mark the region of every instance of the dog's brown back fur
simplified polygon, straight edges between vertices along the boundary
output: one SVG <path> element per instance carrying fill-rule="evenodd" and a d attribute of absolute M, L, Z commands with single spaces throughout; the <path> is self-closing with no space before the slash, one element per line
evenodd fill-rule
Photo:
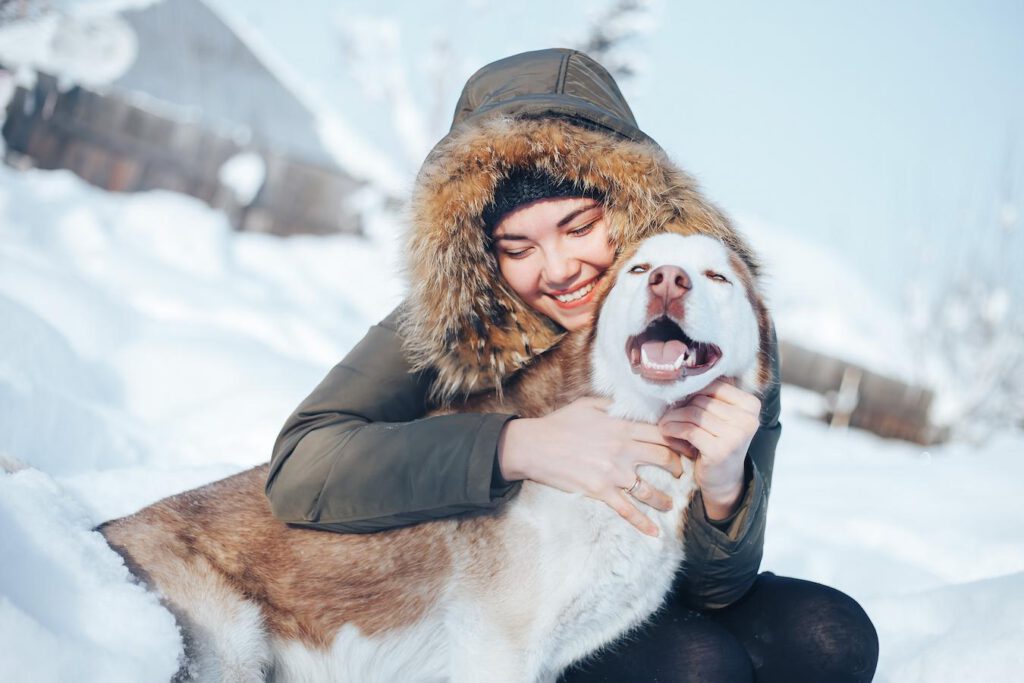
<path fill-rule="evenodd" d="M 327 648 L 342 625 L 351 623 L 367 636 L 415 623 L 442 595 L 446 578 L 453 573 L 453 555 L 458 551 L 463 575 L 471 583 L 474 577 L 492 577 L 496 573 L 520 571 L 502 549 L 505 540 L 496 529 L 500 513 L 465 517 L 364 535 L 338 534 L 288 526 L 274 518 L 263 490 L 269 465 L 263 465 L 214 483 L 161 500 L 135 514 L 103 525 L 100 530 L 140 579 L 158 588 L 179 618 L 187 618 L 188 606 L 176 604 L 176 591 L 184 572 L 198 572 L 220 582 L 258 606 L 272 636 L 299 640 L 312 647 Z M 531 369 L 510 382 L 500 398 L 492 392 L 468 398 L 464 403 L 442 412 L 481 412 L 499 409 L 530 418 L 543 415 L 585 393 L 589 373 L 585 335 L 573 335 L 555 350 L 537 359 Z M 567 353 L 574 357 L 571 363 L 559 359 Z"/>
<path fill-rule="evenodd" d="M 272 634 L 302 641 L 311 646 L 326 647 L 343 624 L 353 623 L 367 636 L 417 620 L 436 599 L 452 563 L 450 544 L 453 523 L 441 523 L 366 535 L 346 535 L 289 527 L 273 517 L 263 490 L 268 468 L 267 464 L 206 486 L 162 500 L 136 514 L 104 525 L 100 530 L 146 581 L 155 584 L 174 607 L 174 587 L 184 566 L 213 572 L 241 595 L 257 603 Z"/>

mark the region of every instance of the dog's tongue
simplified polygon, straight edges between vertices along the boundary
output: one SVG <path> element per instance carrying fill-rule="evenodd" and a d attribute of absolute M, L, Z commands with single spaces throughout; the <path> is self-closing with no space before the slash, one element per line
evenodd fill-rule
<path fill-rule="evenodd" d="M 688 348 L 682 341 L 678 340 L 660 341 L 651 340 L 642 343 L 642 350 L 650 362 L 658 364 L 675 364 L 679 358 L 687 352 Z"/>

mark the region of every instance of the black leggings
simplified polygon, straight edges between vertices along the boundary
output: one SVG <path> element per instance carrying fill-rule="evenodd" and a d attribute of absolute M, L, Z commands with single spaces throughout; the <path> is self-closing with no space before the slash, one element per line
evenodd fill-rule
<path fill-rule="evenodd" d="M 878 656 L 878 638 L 871 621 L 857 602 L 839 591 L 817 583 L 761 573 L 748 593 L 736 603 L 720 610 L 698 612 L 670 604 L 657 613 L 652 620 L 626 638 L 569 670 L 558 680 L 562 683 L 643 681 L 666 683 L 699 682 L 715 683 L 752 682 L 859 682 L 872 680 Z"/>

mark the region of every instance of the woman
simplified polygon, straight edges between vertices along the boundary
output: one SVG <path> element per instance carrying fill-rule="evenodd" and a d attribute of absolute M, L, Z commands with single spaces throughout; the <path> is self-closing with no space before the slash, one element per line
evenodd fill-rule
<path fill-rule="evenodd" d="M 872 624 L 854 600 L 822 585 L 757 573 L 762 553 L 765 513 L 776 444 L 780 434 L 778 377 L 762 401 L 720 380 L 654 425 L 627 424 L 608 416 L 597 399 L 581 399 L 543 418 L 529 420 L 495 414 L 455 414 L 422 419 L 430 406 L 470 393 L 497 389 L 569 331 L 588 325 L 593 313 L 593 286 L 611 265 L 617 250 L 675 222 L 726 241 L 757 270 L 752 254 L 730 224 L 639 128 L 611 76 L 581 52 L 548 50 L 512 56 L 484 67 L 465 85 L 450 133 L 433 149 L 416 180 L 409 248 L 410 294 L 402 306 L 370 331 L 289 418 L 276 442 L 267 490 L 275 515 L 290 523 L 343 532 L 369 532 L 498 506 L 515 493 L 518 481 L 527 478 L 605 501 L 642 532 L 654 533 L 642 509 L 666 506 L 666 497 L 635 476 L 638 463 L 654 464 L 678 474 L 681 452 L 691 459 L 699 489 L 690 506 L 685 540 L 687 563 L 665 608 L 635 636 L 567 673 L 563 680 L 861 681 L 871 679 L 878 652 Z"/>

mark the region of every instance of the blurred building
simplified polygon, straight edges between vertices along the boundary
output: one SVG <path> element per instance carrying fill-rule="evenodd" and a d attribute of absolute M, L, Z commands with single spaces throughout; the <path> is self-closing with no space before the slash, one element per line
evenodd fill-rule
<path fill-rule="evenodd" d="M 279 234 L 360 232 L 359 214 L 349 201 L 364 182 L 347 172 L 328 151 L 318 135 L 317 113 L 243 35 L 200 0 L 167 0 L 121 14 L 138 38 L 135 62 L 122 76 L 103 88 L 61 88 L 56 78 L 41 73 L 33 88 L 19 88 L 9 104 L 3 130 L 8 164 L 70 170 L 94 185 L 114 191 L 173 190 L 189 194 L 226 211 L 237 229 Z"/>

